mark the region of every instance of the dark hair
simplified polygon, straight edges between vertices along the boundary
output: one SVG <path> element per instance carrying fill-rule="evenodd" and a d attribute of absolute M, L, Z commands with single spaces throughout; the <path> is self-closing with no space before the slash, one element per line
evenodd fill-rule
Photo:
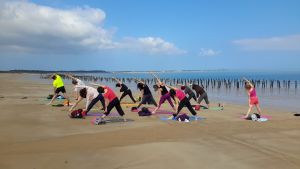
<path fill-rule="evenodd" d="M 52 75 L 51 77 L 54 81 L 56 79 L 56 75 Z"/>
<path fill-rule="evenodd" d="M 160 88 L 159 87 L 158 85 L 153 85 L 154 91 L 156 91 Z"/>
<path fill-rule="evenodd" d="M 121 87 L 121 85 L 122 84 L 118 83 L 117 82 L 116 87 Z"/>
<path fill-rule="evenodd" d="M 104 93 L 104 88 L 100 86 L 97 88 L 98 93 L 99 92 L 100 93 Z"/>
<path fill-rule="evenodd" d="M 84 88 L 80 90 L 79 93 L 82 98 L 86 98 L 87 93 L 87 89 L 85 88 Z"/>
<path fill-rule="evenodd" d="M 78 81 L 73 79 L 72 82 L 73 85 L 77 85 L 78 83 Z"/>
<path fill-rule="evenodd" d="M 142 90 L 144 88 L 144 84 L 142 83 L 138 83 L 137 86 L 138 89 Z"/>
<path fill-rule="evenodd" d="M 181 86 L 181 90 L 185 90 L 186 87 L 185 86 Z"/>
<path fill-rule="evenodd" d="M 197 85 L 196 84 L 192 84 L 192 89 L 195 89 Z"/>
<path fill-rule="evenodd" d="M 174 97 L 176 95 L 176 91 L 174 89 L 170 89 L 170 91 L 169 92 L 171 97 Z"/>

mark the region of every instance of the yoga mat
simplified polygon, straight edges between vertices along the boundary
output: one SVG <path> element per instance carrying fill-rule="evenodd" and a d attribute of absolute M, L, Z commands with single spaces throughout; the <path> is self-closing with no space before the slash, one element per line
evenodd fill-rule
<path fill-rule="evenodd" d="M 137 103 L 133 103 L 131 104 L 121 104 L 121 106 L 125 106 L 126 108 L 131 107 L 135 107 L 139 105 Z"/>
<path fill-rule="evenodd" d="M 115 117 L 110 117 L 109 119 L 105 119 L 105 122 L 108 123 L 123 123 L 132 122 L 135 120 L 129 119 L 125 119 L 128 121 L 124 122 L 123 118 Z M 91 124 L 96 125 L 98 124 L 95 124 L 95 122 L 98 118 L 99 117 L 95 117 L 91 120 Z"/>
<path fill-rule="evenodd" d="M 211 107 L 209 108 L 205 106 L 201 105 L 200 104 L 201 109 L 205 109 L 214 110 L 222 110 L 225 108 L 223 107 Z M 192 105 L 194 107 L 197 105 Z"/>
<path fill-rule="evenodd" d="M 203 120 L 207 119 L 199 116 L 197 116 L 197 120 L 194 118 L 196 117 L 190 116 L 189 115 L 189 120 L 192 121 L 196 121 L 200 120 L 198 121 Z M 174 119 L 169 119 L 169 117 L 161 117 L 160 120 L 165 121 L 178 121 L 179 123 L 179 121 L 175 119 L 173 120 Z"/>
<path fill-rule="evenodd" d="M 140 103 L 127 102 L 121 102 L 121 105 L 127 105 L 138 104 Z"/>
<path fill-rule="evenodd" d="M 206 106 L 202 105 L 199 106 L 203 109 L 208 109 Z M 192 105 L 192 107 L 195 107 L 197 105 Z M 184 107 L 186 107 L 185 105 Z"/>
<path fill-rule="evenodd" d="M 173 112 L 167 110 L 159 109 L 160 110 L 157 110 L 155 114 L 152 115 L 166 114 L 173 114 Z M 140 111 L 141 110 L 135 109 L 137 110 L 132 110 L 132 112 L 136 112 L 136 113 Z M 152 112 L 155 108 L 148 108 L 148 110 Z"/>
<path fill-rule="evenodd" d="M 261 115 L 261 118 L 264 118 L 271 119 L 271 116 L 267 115 Z M 240 116 L 240 119 L 245 119 L 244 116 Z"/>
<path fill-rule="evenodd" d="M 63 107 L 65 105 L 61 104 L 55 104 L 51 106 L 55 107 Z"/>
<path fill-rule="evenodd" d="M 90 112 L 85 116 L 98 116 L 98 117 L 103 115 L 105 113 L 96 113 Z M 116 112 L 112 112 L 107 116 L 110 117 L 117 117 L 120 115 Z"/>
<path fill-rule="evenodd" d="M 256 120 L 259 122 L 265 122 L 271 119 L 271 116 L 267 115 L 261 115 L 260 119 Z M 242 117 L 241 115 L 240 119 L 246 120 L 243 115 Z M 253 120 L 248 120 L 251 121 Z"/>
<path fill-rule="evenodd" d="M 224 108 L 222 107 L 211 107 L 207 110 L 224 110 Z"/>

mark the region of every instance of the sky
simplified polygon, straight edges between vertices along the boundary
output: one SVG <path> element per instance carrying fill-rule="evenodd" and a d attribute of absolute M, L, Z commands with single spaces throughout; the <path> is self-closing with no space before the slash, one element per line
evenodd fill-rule
<path fill-rule="evenodd" d="M 0 70 L 22 69 L 55 70 L 126 70 L 130 71 L 139 70 L 143 71 L 150 70 L 212 70 L 216 69 L 249 70 L 300 71 L 300 0 L 229 0 L 225 1 L 219 0 L 186 0 L 182 1 L 144 0 L 0 0 Z"/>

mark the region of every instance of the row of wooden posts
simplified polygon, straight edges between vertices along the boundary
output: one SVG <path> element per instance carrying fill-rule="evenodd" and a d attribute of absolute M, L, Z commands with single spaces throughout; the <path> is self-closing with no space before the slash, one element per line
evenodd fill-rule
<path fill-rule="evenodd" d="M 175 86 L 178 84 L 197 84 L 202 86 L 205 88 L 218 88 L 216 89 L 224 88 L 229 89 L 234 88 L 239 89 L 244 87 L 245 83 L 242 79 L 229 79 L 223 78 L 209 79 L 211 78 L 205 79 L 199 78 L 195 79 L 181 78 L 161 78 L 160 80 L 165 83 L 171 85 Z M 269 88 L 271 89 L 276 88 L 280 89 L 283 88 L 288 89 L 293 88 L 297 89 L 298 85 L 298 81 L 296 80 L 267 80 L 263 79 L 257 80 L 258 79 L 253 80 L 249 80 L 254 84 L 256 88 Z M 107 77 L 87 75 L 82 75 L 78 76 L 75 76 L 75 77 L 85 81 L 95 82 L 116 83 L 116 82 L 113 77 Z M 154 78 L 142 78 L 138 80 L 140 80 L 146 83 L 151 85 L 156 83 L 156 79 Z M 135 83 L 137 79 L 133 78 L 119 78 L 119 80 L 126 84 L 127 83 Z M 41 74 L 40 77 L 44 79 L 49 78 L 50 74 Z M 64 75 L 60 75 L 65 79 L 69 79 L 69 77 Z"/>

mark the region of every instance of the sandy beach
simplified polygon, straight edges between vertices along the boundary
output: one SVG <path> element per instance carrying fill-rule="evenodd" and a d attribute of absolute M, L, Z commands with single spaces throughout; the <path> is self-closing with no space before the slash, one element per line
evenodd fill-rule
<path fill-rule="evenodd" d="M 184 168 L 191 169 L 208 168 L 213 169 L 217 168 L 228 169 L 238 168 L 243 169 L 261 168 L 266 169 L 300 169 L 300 129 L 299 117 L 295 117 L 292 112 L 269 109 L 263 109 L 264 113 L 272 117 L 266 122 L 253 122 L 240 119 L 241 113 L 246 112 L 247 106 L 227 104 L 223 111 L 207 110 L 198 110 L 198 115 L 207 119 L 185 123 L 171 121 L 160 121 L 159 116 L 139 117 L 137 113 L 131 112 L 129 107 L 123 107 L 127 118 L 134 121 L 123 123 L 114 123 L 103 125 L 92 125 L 90 121 L 93 117 L 73 120 L 68 117 L 68 107 L 57 107 L 47 106 L 46 96 L 52 92 L 51 79 L 48 85 L 27 79 L 28 74 L 2 74 L 0 76 L 0 116 L 0 169 L 58 169 L 62 168 L 79 169 L 88 168 L 119 169 L 127 168 L 134 169 L 180 169 Z M 70 96 L 73 87 L 67 84 L 66 89 Z M 170 109 L 169 104 L 164 104 L 163 109 Z M 247 95 L 244 100 L 247 102 Z"/>

